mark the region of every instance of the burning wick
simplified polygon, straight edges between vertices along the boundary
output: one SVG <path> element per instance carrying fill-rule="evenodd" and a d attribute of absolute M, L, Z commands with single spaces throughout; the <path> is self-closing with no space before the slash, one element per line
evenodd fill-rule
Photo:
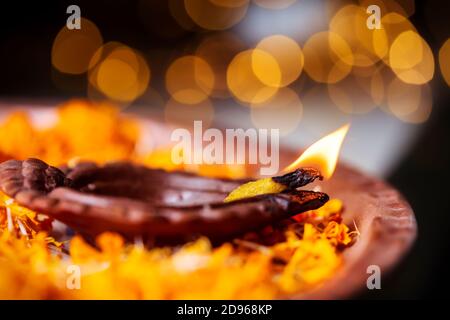
<path fill-rule="evenodd" d="M 312 182 L 317 179 L 322 180 L 323 178 L 328 179 L 332 176 L 335 170 L 339 153 L 344 139 L 349 129 L 349 123 L 319 140 L 306 149 L 300 157 L 282 171 L 289 172 L 281 176 L 265 178 L 249 182 L 240 186 L 234 190 L 225 198 L 224 202 L 229 202 L 264 194 L 280 193 L 288 189 L 296 189 Z M 298 167 L 305 166 L 302 168 Z"/>
<path fill-rule="evenodd" d="M 225 199 L 224 202 L 229 202 L 264 194 L 268 194 L 279 193 L 287 189 L 296 189 L 312 182 L 317 179 L 322 180 L 323 178 L 319 171 L 313 168 L 302 168 L 281 176 L 260 179 L 246 183 L 233 190 Z"/>
<path fill-rule="evenodd" d="M 301 166 L 317 168 L 322 173 L 325 179 L 330 179 L 335 170 L 340 150 L 345 137 L 351 125 L 347 124 L 317 141 L 304 151 L 299 158 L 283 170 L 285 172 L 291 171 Z"/>

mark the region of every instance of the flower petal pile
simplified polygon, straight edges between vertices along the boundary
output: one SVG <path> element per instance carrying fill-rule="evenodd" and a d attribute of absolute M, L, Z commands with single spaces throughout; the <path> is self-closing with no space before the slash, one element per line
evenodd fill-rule
<path fill-rule="evenodd" d="M 0 298 L 17 299 L 270 299 L 293 293 L 299 293 L 314 289 L 335 274 L 343 262 L 342 251 L 353 242 L 358 234 L 342 222 L 343 205 L 339 199 L 332 199 L 319 209 L 306 212 L 259 231 L 246 234 L 239 239 L 214 247 L 206 237 L 178 247 L 158 247 L 144 246 L 138 239 L 133 243 L 127 243 L 120 235 L 108 232 L 102 234 L 96 238 L 95 243 L 89 243 L 79 235 L 75 235 L 68 243 L 60 243 L 53 238 L 52 219 L 20 206 L 7 196 L 0 192 Z M 124 159 L 138 161 L 151 166 L 173 169 L 165 150 L 157 150 L 145 156 L 138 155 L 135 150 L 139 135 L 139 126 L 134 120 L 124 117 L 114 107 L 73 100 L 58 109 L 58 120 L 51 128 L 37 129 L 25 113 L 12 113 L 0 127 L 4 138 L 0 139 L 0 159 L 23 159 L 31 156 L 38 157 L 54 165 L 66 164 L 74 158 L 99 162 Z M 242 168 L 209 166 L 194 168 L 176 168 L 213 176 L 225 173 L 229 178 L 240 178 L 243 174 Z"/>

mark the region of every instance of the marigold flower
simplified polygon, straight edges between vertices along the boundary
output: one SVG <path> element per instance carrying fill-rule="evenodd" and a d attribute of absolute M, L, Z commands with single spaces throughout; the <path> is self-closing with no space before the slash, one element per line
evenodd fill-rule
<path fill-rule="evenodd" d="M 339 244 L 347 245 L 351 243 L 352 239 L 349 233 L 350 230 L 349 227 L 342 223 L 338 223 L 334 221 L 330 221 L 325 228 L 323 232 L 324 236 L 336 245 Z"/>
<path fill-rule="evenodd" d="M 341 248 L 351 244 L 354 233 L 340 220 L 343 207 L 341 200 L 332 199 L 319 209 L 306 212 L 283 222 L 283 226 L 270 227 L 214 248 L 206 237 L 178 247 L 146 247 L 138 241 L 134 244 L 128 243 L 118 234 L 106 232 L 98 236 L 94 247 L 78 234 L 71 238 L 69 253 L 65 252 L 62 244 L 49 236 L 52 229 L 52 219 L 18 205 L 11 198 L 0 192 L 0 298 L 31 299 L 273 299 L 287 293 L 310 290 L 332 276 L 342 263 Z M 246 166 L 194 166 L 170 167 L 169 148 L 157 150 L 144 157 L 137 153 L 136 147 L 139 137 L 139 127 L 136 121 L 121 115 L 118 109 L 107 104 L 96 104 L 74 99 L 58 109 L 56 123 L 46 129 L 36 128 L 25 113 L 13 113 L 0 127 L 6 139 L 0 139 L 0 157 L 21 159 L 32 156 L 38 157 L 54 165 L 83 160 L 101 162 L 121 159 L 134 160 L 147 165 L 179 170 L 187 170 L 210 176 L 223 176 L 231 178 L 240 178 L 249 174 Z M 67 289 L 67 268 L 71 265 L 77 265 L 81 269 L 80 290 Z"/>

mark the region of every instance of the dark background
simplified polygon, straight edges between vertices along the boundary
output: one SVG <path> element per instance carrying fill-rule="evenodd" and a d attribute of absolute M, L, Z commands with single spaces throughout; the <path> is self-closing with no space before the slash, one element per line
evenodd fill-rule
<path fill-rule="evenodd" d="M 150 49 L 185 50 L 187 44 L 195 40 L 198 34 L 175 28 L 165 5 L 166 1 L 152 1 L 156 7 L 148 21 L 159 27 L 153 30 L 138 19 L 138 1 L 123 0 L 107 1 L 89 1 L 38 1 L 20 2 L 2 1 L 0 5 L 0 100 L 63 98 L 85 95 L 86 82 L 75 76 L 67 80 L 73 83 L 70 90 L 63 91 L 55 86 L 52 80 L 52 70 L 50 54 L 54 38 L 67 19 L 66 9 L 69 4 L 79 4 L 83 16 L 95 22 L 102 32 L 105 41 L 117 40 L 144 51 Z M 450 180 L 449 162 L 450 112 L 450 102 L 449 89 L 443 80 L 437 68 L 432 82 L 434 106 L 432 115 L 416 144 L 387 180 L 401 191 L 413 207 L 418 221 L 419 236 L 410 254 L 389 278 L 382 281 L 382 290 L 367 292 L 360 297 L 367 298 L 443 298 L 450 286 L 450 270 L 447 263 L 450 259 L 450 197 L 447 186 Z M 446 0 L 416 1 L 416 10 L 411 19 L 421 35 L 426 39 L 435 53 L 450 34 L 450 8 Z M 170 36 L 163 36 L 157 31 L 161 29 L 172 31 Z"/>

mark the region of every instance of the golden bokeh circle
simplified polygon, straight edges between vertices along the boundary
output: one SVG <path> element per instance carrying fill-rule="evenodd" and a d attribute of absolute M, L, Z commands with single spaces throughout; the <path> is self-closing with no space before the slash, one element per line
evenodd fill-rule
<path fill-rule="evenodd" d="M 448 38 L 441 47 L 439 51 L 439 64 L 441 73 L 448 86 L 450 86 L 450 38 Z"/>
<path fill-rule="evenodd" d="M 240 101 L 245 103 L 254 104 L 262 103 L 268 100 L 277 92 L 281 79 L 281 73 L 278 65 L 276 61 L 270 54 L 258 49 L 252 49 L 241 52 L 235 56 L 229 65 L 227 71 L 227 82 L 230 92 Z"/>
<path fill-rule="evenodd" d="M 432 110 L 432 98 L 431 89 L 428 84 L 420 85 L 409 84 L 404 82 L 397 78 L 394 78 L 389 85 L 387 91 L 387 104 L 389 112 L 391 113 L 399 119 L 405 122 L 412 123 L 424 123 L 429 117 Z"/>
<path fill-rule="evenodd" d="M 264 84 L 271 87 L 280 87 L 281 83 L 282 74 L 277 60 L 269 53 L 265 51 L 259 49 L 255 49 L 251 51 L 251 63 L 252 69 L 256 77 Z"/>
<path fill-rule="evenodd" d="M 308 76 L 317 82 L 324 83 L 335 83 L 346 77 L 351 71 L 353 63 L 353 56 L 351 48 L 343 38 L 336 33 L 324 31 L 315 34 L 308 39 L 303 48 L 303 51 L 305 59 L 304 69 Z"/>
<path fill-rule="evenodd" d="M 382 15 L 389 13 L 396 13 L 406 17 L 408 17 L 415 13 L 415 0 L 387 0 L 389 1 L 383 0 L 359 0 L 359 5 L 364 8 L 368 8 L 369 6 L 374 5 L 378 6 Z"/>
<path fill-rule="evenodd" d="M 106 44 L 95 53 L 90 62 L 91 68 L 88 75 L 89 84 L 98 91 L 110 99 L 120 102 L 131 102 L 144 93 L 148 86 L 151 76 L 151 72 L 147 62 L 143 56 L 136 50 L 117 42 L 111 42 Z"/>
<path fill-rule="evenodd" d="M 187 55 L 179 58 L 172 62 L 167 71 L 166 70 L 165 82 L 167 90 L 176 101 L 186 104 L 197 104 L 208 98 L 214 88 L 215 78 L 213 71 L 206 61 L 194 55 Z"/>
<path fill-rule="evenodd" d="M 128 101 L 133 99 L 137 95 L 134 91 L 134 85 L 137 80 L 137 72 L 131 65 L 119 59 L 110 58 L 101 63 L 97 75 L 97 80 L 98 88 L 105 94 L 116 100 L 123 100 Z"/>
<path fill-rule="evenodd" d="M 103 39 L 100 32 L 94 23 L 87 19 L 81 17 L 81 29 L 75 29 L 71 30 L 64 26 L 57 35 L 53 43 L 51 54 L 51 62 L 54 67 L 61 72 L 71 74 L 82 74 L 89 70 L 89 63 L 93 55 L 103 44 Z"/>
<path fill-rule="evenodd" d="M 201 27 L 208 30 L 225 30 L 235 25 L 243 19 L 247 11 L 249 3 L 249 0 L 245 1 L 239 1 L 233 0 L 231 5 L 223 5 L 226 1 L 198 0 L 184 0 L 185 9 L 192 20 Z"/>
<path fill-rule="evenodd" d="M 298 79 L 303 69 L 304 63 L 304 55 L 299 45 L 295 41 L 288 37 L 283 35 L 273 35 L 263 39 L 257 44 L 256 48 L 271 55 L 277 62 L 281 75 L 280 86 L 286 86 Z"/>
<path fill-rule="evenodd" d="M 342 112 L 349 114 L 364 114 L 369 112 L 378 106 L 380 106 L 384 100 L 384 81 L 377 67 L 372 66 L 363 68 L 365 69 L 370 69 L 361 71 L 356 68 L 354 70 L 348 77 L 337 83 L 328 85 L 328 93 L 331 100 Z"/>
<path fill-rule="evenodd" d="M 357 66 L 369 66 L 375 64 L 380 58 L 376 53 L 373 44 L 374 30 L 367 27 L 367 23 L 368 15 L 365 8 L 355 5 L 348 5 L 343 7 L 334 15 L 329 24 L 329 30 L 341 36 L 348 44 L 352 48 L 353 54 L 353 64 Z"/>
<path fill-rule="evenodd" d="M 373 34 L 372 43 L 375 54 L 381 59 L 382 59 L 385 64 L 389 65 L 389 51 L 392 44 L 399 35 L 404 32 L 409 31 L 413 31 L 417 32 L 413 24 L 404 16 L 396 12 L 391 12 L 382 16 L 381 21 L 382 28 L 373 30 Z"/>
<path fill-rule="evenodd" d="M 396 75 L 404 82 L 412 84 L 423 84 L 430 81 L 433 78 L 435 65 L 434 62 L 434 57 L 431 49 L 423 38 L 417 33 L 413 31 L 407 31 L 400 34 L 394 41 L 389 51 L 389 65 Z"/>
<path fill-rule="evenodd" d="M 238 8 L 248 4 L 249 0 L 207 0 L 214 4 L 218 6 L 226 7 L 231 8 Z"/>
<path fill-rule="evenodd" d="M 184 1 L 180 0 L 168 0 L 168 5 L 170 14 L 180 27 L 186 30 L 193 31 L 191 30 L 199 29 L 197 25 L 192 19 L 187 12 L 184 3 Z M 151 7 L 151 2 L 150 5 Z"/>

